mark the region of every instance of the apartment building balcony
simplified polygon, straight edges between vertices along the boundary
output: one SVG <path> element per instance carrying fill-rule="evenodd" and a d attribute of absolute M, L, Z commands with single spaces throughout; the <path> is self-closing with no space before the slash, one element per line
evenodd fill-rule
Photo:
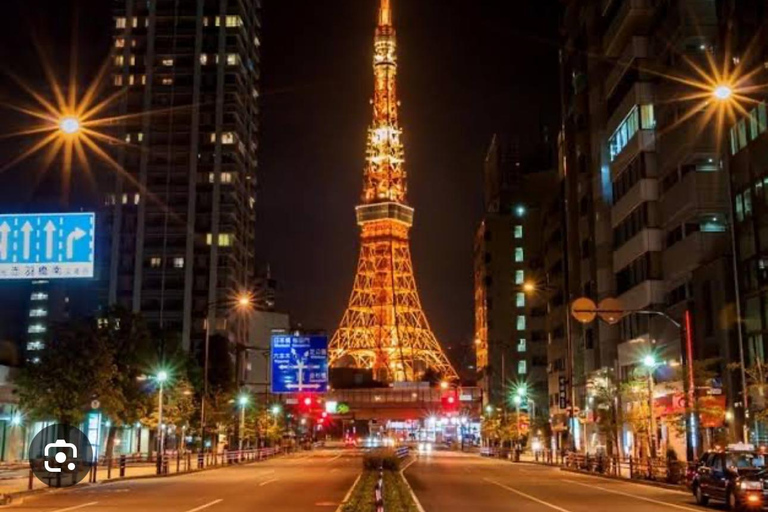
<path fill-rule="evenodd" d="M 667 126 L 660 129 L 664 134 L 658 137 L 657 146 L 659 169 L 666 169 L 677 166 L 681 162 L 688 161 L 705 156 L 713 156 L 717 154 L 718 139 L 716 122 L 710 122 L 705 126 L 701 126 L 701 116 L 693 116 L 692 118 L 673 128 Z"/>
<path fill-rule="evenodd" d="M 690 234 L 665 250 L 662 259 L 663 263 L 664 275 L 667 280 L 673 281 L 693 271 L 703 263 L 713 260 L 719 255 L 723 254 L 728 250 L 729 242 L 727 232 L 696 232 Z"/>
<path fill-rule="evenodd" d="M 618 272 L 638 257 L 647 252 L 655 252 L 663 250 L 663 242 L 664 234 L 661 229 L 651 228 L 645 228 L 615 251 L 613 255 L 613 268 L 614 272 Z"/>
<path fill-rule="evenodd" d="M 728 206 L 726 173 L 718 171 L 710 171 L 704 172 L 691 170 L 679 181 L 663 194 L 660 200 L 661 212 L 667 226 L 688 219 L 694 212 L 705 213 L 727 212 Z"/>
<path fill-rule="evenodd" d="M 605 81 L 605 89 L 607 92 L 606 96 L 609 97 L 613 95 L 616 88 L 628 71 L 635 67 L 641 65 L 643 60 L 647 58 L 649 54 L 648 45 L 648 38 L 641 36 L 632 36 L 629 40 L 613 68 L 609 73 Z"/>
<path fill-rule="evenodd" d="M 603 37 L 603 50 L 607 57 L 617 57 L 620 53 L 629 37 L 634 34 L 645 29 L 650 21 L 654 11 L 656 2 L 653 0 L 606 0 L 603 4 L 605 8 L 616 2 L 620 3 L 618 10 L 611 21 Z"/>
<path fill-rule="evenodd" d="M 618 297 L 621 304 L 624 309 L 637 310 L 647 308 L 655 304 L 663 304 L 665 299 L 665 290 L 664 286 L 665 282 L 662 280 L 646 280 L 635 286 Z"/>
<path fill-rule="evenodd" d="M 628 214 L 632 212 L 636 207 L 645 202 L 658 200 L 659 194 L 658 180 L 654 178 L 645 178 L 640 180 L 612 207 L 611 214 L 611 221 L 614 228 L 624 220 Z"/>

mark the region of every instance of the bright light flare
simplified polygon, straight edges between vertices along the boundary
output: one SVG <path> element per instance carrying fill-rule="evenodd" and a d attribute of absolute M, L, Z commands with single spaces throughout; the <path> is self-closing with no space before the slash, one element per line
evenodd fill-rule
<path fill-rule="evenodd" d="M 730 99 L 733 95 L 733 90 L 731 86 L 722 84 L 715 87 L 713 91 L 713 95 L 717 100 L 722 101 L 726 101 Z"/>
<path fill-rule="evenodd" d="M 81 124 L 78 118 L 72 116 L 68 116 L 61 119 L 59 123 L 59 129 L 65 134 L 70 135 L 74 135 L 81 131 Z"/>

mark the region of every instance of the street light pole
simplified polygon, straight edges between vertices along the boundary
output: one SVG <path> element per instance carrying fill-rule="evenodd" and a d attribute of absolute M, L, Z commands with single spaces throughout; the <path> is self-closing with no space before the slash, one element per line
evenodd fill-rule
<path fill-rule="evenodd" d="M 240 415 L 239 438 L 239 452 L 243 450 L 244 433 L 245 425 L 245 410 L 248 403 L 248 395 L 241 395 L 238 400 L 240 407 Z"/>
<path fill-rule="evenodd" d="M 158 462 L 157 469 L 159 474 L 162 470 L 163 465 L 162 461 L 165 445 L 164 446 L 165 429 L 163 422 L 163 400 L 164 384 L 168 379 L 168 373 L 162 369 L 156 376 L 156 380 L 159 384 L 158 405 L 158 440 L 159 444 L 158 449 Z"/>

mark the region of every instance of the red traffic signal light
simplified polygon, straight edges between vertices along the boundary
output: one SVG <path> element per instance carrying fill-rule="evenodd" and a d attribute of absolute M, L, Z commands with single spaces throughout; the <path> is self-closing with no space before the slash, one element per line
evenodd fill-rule
<path fill-rule="evenodd" d="M 442 397 L 442 405 L 443 411 L 448 412 L 456 412 L 458 409 L 458 405 L 459 401 L 455 390 L 449 390 L 444 393 Z"/>

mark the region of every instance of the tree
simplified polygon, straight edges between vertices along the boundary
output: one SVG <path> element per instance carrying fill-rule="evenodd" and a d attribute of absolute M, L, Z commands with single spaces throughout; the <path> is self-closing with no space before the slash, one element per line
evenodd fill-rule
<path fill-rule="evenodd" d="M 115 411 L 120 410 L 124 401 L 121 389 L 114 386 L 117 372 L 113 356 L 103 337 L 99 336 L 93 321 L 77 321 L 55 326 L 46 342 L 46 349 L 41 352 L 39 362 L 25 364 L 16 380 L 17 391 L 21 406 L 31 418 L 39 420 L 53 419 L 60 423 L 78 425 L 83 421 L 92 401 L 97 398 L 105 409 Z"/>
<path fill-rule="evenodd" d="M 595 420 L 602 435 L 606 440 L 607 453 L 622 456 L 619 452 L 619 440 L 621 425 L 618 389 L 613 371 L 609 369 L 600 369 L 590 378 L 591 389 L 595 414 Z"/>

